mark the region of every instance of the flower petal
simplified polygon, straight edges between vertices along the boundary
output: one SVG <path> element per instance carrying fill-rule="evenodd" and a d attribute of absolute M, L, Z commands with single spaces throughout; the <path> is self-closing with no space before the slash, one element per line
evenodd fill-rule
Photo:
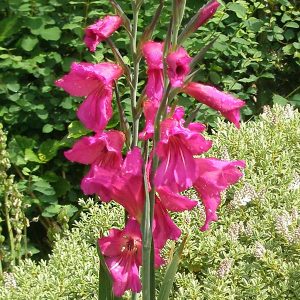
<path fill-rule="evenodd" d="M 85 33 L 84 42 L 91 52 L 95 51 L 98 44 L 109 37 L 110 36 L 120 27 L 122 23 L 122 19 L 118 16 L 106 16 L 102 19 L 100 19 L 95 23 L 89 26 L 85 29 Z"/>
<path fill-rule="evenodd" d="M 188 198 L 184 196 L 174 192 L 169 188 L 165 186 L 163 187 L 161 186 L 157 188 L 157 191 L 159 195 L 159 197 L 164 206 L 169 210 L 175 212 L 181 212 L 185 210 L 190 210 L 194 208 L 198 203 L 198 201 L 195 201 Z"/>
<path fill-rule="evenodd" d="M 195 29 L 199 28 L 201 26 L 207 22 L 213 16 L 220 5 L 220 3 L 216 0 L 212 0 L 200 9 L 198 13 L 197 21 L 195 24 Z"/>
<path fill-rule="evenodd" d="M 177 51 L 171 53 L 167 56 L 166 61 L 168 66 L 167 70 L 168 74 L 171 84 L 172 87 L 181 87 L 187 74 L 190 72 L 190 67 L 189 65 L 192 59 L 188 54 L 184 48 L 180 47 Z"/>
<path fill-rule="evenodd" d="M 167 211 L 164 207 L 161 202 L 157 197 L 155 200 L 154 214 L 153 227 L 153 236 L 155 248 L 162 249 L 168 239 L 172 240 L 176 240 L 180 237 L 181 233 L 181 231 L 176 225 L 170 217 Z"/>
<path fill-rule="evenodd" d="M 111 102 L 112 102 L 112 88 L 109 86 L 101 86 L 101 88 L 90 94 L 84 102 L 80 106 L 77 112 L 78 117 L 85 127 L 96 132 L 100 132 L 104 130 L 113 113 Z"/>
<path fill-rule="evenodd" d="M 230 121 L 235 124 L 236 127 L 239 128 L 240 114 L 240 108 L 244 106 L 245 102 L 241 100 L 236 98 L 231 95 L 224 92 L 220 91 L 214 87 L 206 85 L 199 83 L 191 82 L 184 87 L 183 92 L 184 92 L 193 97 L 202 103 L 216 110 L 220 111 L 220 113 Z"/>

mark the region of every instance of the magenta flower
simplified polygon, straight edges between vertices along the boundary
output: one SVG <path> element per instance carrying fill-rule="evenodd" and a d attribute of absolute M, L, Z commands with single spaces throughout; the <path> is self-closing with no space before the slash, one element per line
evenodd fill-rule
<path fill-rule="evenodd" d="M 160 199 L 165 208 L 169 210 L 170 211 L 177 212 L 181 212 L 185 210 L 190 210 L 194 208 L 198 203 L 198 201 L 195 201 L 188 198 L 182 195 L 171 190 L 169 187 L 165 186 L 161 186 L 156 189 L 157 193 L 158 191 L 159 197 Z"/>
<path fill-rule="evenodd" d="M 134 217 L 137 221 L 141 223 L 144 205 L 145 197 L 145 193 L 142 168 L 143 168 L 143 159 L 139 148 L 135 146 L 135 148 L 127 153 L 127 155 L 120 170 L 115 178 L 114 178 L 111 186 L 113 199 L 124 207 L 130 216 Z"/>
<path fill-rule="evenodd" d="M 145 119 L 145 127 L 143 131 L 139 133 L 139 139 L 143 140 L 147 140 L 150 138 L 152 138 L 154 131 L 154 126 L 155 118 L 159 105 L 159 103 L 157 102 L 153 102 L 148 100 L 143 103 L 143 108 Z"/>
<path fill-rule="evenodd" d="M 141 291 L 141 282 L 139 276 L 139 269 L 142 264 L 142 238 L 140 230 L 140 224 L 131 217 L 123 230 L 115 229 L 110 229 L 108 237 L 103 237 L 98 240 L 99 247 L 103 255 L 104 255 L 107 266 L 110 271 L 113 282 L 113 291 L 115 296 L 119 297 L 123 295 L 126 290 L 131 290 L 137 293 Z M 155 248 L 155 266 L 158 267 L 164 263 L 159 254 L 159 249 Z"/>
<path fill-rule="evenodd" d="M 84 42 L 91 52 L 95 52 L 97 45 L 101 42 L 105 40 L 109 37 L 120 27 L 122 23 L 122 19 L 118 16 L 106 16 L 102 19 L 99 19 L 97 22 L 92 25 L 88 26 L 85 30 L 85 33 Z"/>
<path fill-rule="evenodd" d="M 177 51 L 171 53 L 167 56 L 166 60 L 168 67 L 167 71 L 172 87 L 181 87 L 186 76 L 190 71 L 190 67 L 189 65 L 192 59 L 184 48 L 180 47 Z"/>
<path fill-rule="evenodd" d="M 166 209 L 161 202 L 158 197 L 156 197 L 155 202 L 154 212 L 153 227 L 153 234 L 154 244 L 158 249 L 162 249 L 165 245 L 167 240 L 177 240 L 180 236 L 182 231 L 178 228 L 169 215 Z"/>
<path fill-rule="evenodd" d="M 84 137 L 77 141 L 70 150 L 65 151 L 64 154 L 67 159 L 71 161 L 89 165 L 96 164 L 100 165 L 105 164 L 110 164 L 115 165 L 115 161 L 119 164 L 121 163 L 122 157 L 121 151 L 125 141 L 125 136 L 123 132 L 115 130 L 111 130 L 109 131 L 100 133 L 94 136 Z"/>
<path fill-rule="evenodd" d="M 182 107 L 177 107 L 173 116 L 164 120 L 161 124 L 161 138 L 157 145 L 156 153 L 160 159 L 160 164 L 155 175 L 155 187 L 167 186 L 176 192 L 184 190 L 192 186 L 193 183 L 196 179 L 196 164 L 193 156 L 201 154 L 207 151 L 211 147 L 212 142 L 207 140 L 200 134 L 205 128 L 204 124 L 196 123 L 191 123 L 188 127 L 184 127 L 184 118 L 183 120 L 184 111 Z"/>
<path fill-rule="evenodd" d="M 220 5 L 220 3 L 216 0 L 212 0 L 203 7 L 202 7 L 198 13 L 198 15 L 197 20 L 195 25 L 195 29 L 197 29 L 208 21 L 215 13 Z"/>
<path fill-rule="evenodd" d="M 200 83 L 190 82 L 183 88 L 183 92 L 193 97 L 202 103 L 216 110 L 220 111 L 221 114 L 230 121 L 238 128 L 240 127 L 239 120 L 240 122 L 240 110 L 245 104 L 245 102 L 239 99 L 238 99 L 227 93 L 220 91 L 214 87 L 206 85 Z"/>
<path fill-rule="evenodd" d="M 85 194 L 95 194 L 99 195 L 102 201 L 107 201 L 111 200 L 111 193 L 110 189 L 112 178 L 120 168 L 122 163 L 122 148 L 125 140 L 125 136 L 122 132 L 114 130 L 109 131 L 90 137 L 85 137 L 76 142 L 72 148 L 64 153 L 66 158 L 71 161 L 75 161 L 84 164 L 92 165 L 90 170 L 81 182 L 81 187 Z"/>
<path fill-rule="evenodd" d="M 243 176 L 242 172 L 237 167 L 244 168 L 245 166 L 245 162 L 241 160 L 235 161 L 224 161 L 213 158 L 200 158 L 196 160 L 199 175 L 194 183 L 194 187 L 199 194 L 201 198 L 205 208 L 206 216 L 205 224 L 201 228 L 202 231 L 209 229 L 209 225 L 212 221 L 216 221 L 218 219 L 216 211 L 220 204 L 221 200 L 220 193 L 226 189 L 231 185 L 235 183 Z"/>
<path fill-rule="evenodd" d="M 162 98 L 163 94 L 164 85 L 163 78 L 163 43 L 156 42 L 152 41 L 149 41 L 143 44 L 142 51 L 144 56 L 148 67 L 147 73 L 148 79 L 146 86 L 146 95 L 148 99 L 154 102 L 160 102 Z"/>
<path fill-rule="evenodd" d="M 121 67 L 112 63 L 102 63 L 98 64 L 86 63 L 73 63 L 69 74 L 65 75 L 60 79 L 55 82 L 56 85 L 62 88 L 72 96 L 82 97 L 87 95 L 87 97 L 78 109 L 77 115 L 80 120 L 87 128 L 97 132 L 103 131 L 112 115 L 112 105 L 111 107 L 112 98 L 113 82 L 119 78 L 122 75 L 123 71 Z"/>

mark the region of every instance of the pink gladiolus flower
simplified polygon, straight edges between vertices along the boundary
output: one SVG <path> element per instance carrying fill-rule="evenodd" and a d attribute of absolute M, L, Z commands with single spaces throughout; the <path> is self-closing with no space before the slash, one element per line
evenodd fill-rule
<path fill-rule="evenodd" d="M 146 86 L 146 95 L 149 100 L 159 102 L 161 101 L 163 94 L 164 85 L 163 78 L 163 43 L 156 42 L 152 41 L 148 41 L 143 45 L 142 50 L 144 56 L 148 67 L 147 73 L 148 79 Z"/>
<path fill-rule="evenodd" d="M 142 169 L 143 165 L 143 161 L 140 150 L 136 146 L 133 150 L 129 151 L 121 169 L 121 170 L 113 180 L 111 186 L 113 199 L 124 207 L 131 217 L 134 217 L 141 225 L 145 199 L 145 192 L 143 174 Z M 180 235 L 180 231 L 168 214 L 160 200 L 156 198 L 154 209 L 154 224 L 153 231 L 155 247 L 160 249 L 164 246 L 167 239 L 177 239 Z"/>
<path fill-rule="evenodd" d="M 105 258 L 105 261 L 111 274 L 113 281 L 113 291 L 116 297 L 122 296 L 127 289 L 137 293 L 141 291 L 141 282 L 139 276 L 139 269 L 142 264 L 142 238 L 139 223 L 131 217 L 123 230 L 115 229 L 111 229 L 109 232 L 109 236 L 100 238 L 98 241 L 99 247 Z M 158 267 L 163 263 L 163 261 L 159 254 L 159 249 L 155 248 L 155 266 Z"/>
<path fill-rule="evenodd" d="M 206 218 L 204 226 L 200 228 L 203 231 L 209 229 L 209 225 L 212 221 L 216 221 L 218 219 L 216 211 L 220 204 L 221 200 L 220 193 L 226 189 L 231 185 L 237 182 L 243 175 L 241 171 L 236 167 L 245 168 L 245 162 L 241 160 L 235 161 L 224 161 L 213 158 L 200 158 L 196 160 L 199 175 L 194 183 L 194 187 L 199 194 L 203 202 L 205 208 L 206 214 Z"/>
<path fill-rule="evenodd" d="M 145 118 L 145 127 L 143 131 L 139 133 L 139 139 L 143 140 L 147 140 L 150 138 L 152 138 L 154 131 L 154 126 L 155 118 L 159 105 L 159 103 L 157 102 L 153 102 L 148 100 L 144 102 L 143 107 L 144 114 Z"/>
<path fill-rule="evenodd" d="M 125 140 L 125 136 L 122 132 L 114 130 L 109 131 L 90 137 L 85 137 L 76 142 L 72 148 L 64 153 L 66 158 L 71 161 L 75 161 L 84 164 L 91 164 L 92 166 L 90 170 L 82 180 L 81 187 L 85 194 L 93 194 L 95 193 L 99 195 L 103 201 L 110 201 L 110 189 L 112 178 L 121 167 L 122 159 L 122 148 Z"/>
<path fill-rule="evenodd" d="M 198 201 L 195 201 L 188 198 L 180 194 L 173 191 L 168 187 L 164 186 L 159 186 L 156 190 L 163 205 L 170 211 L 177 212 L 181 212 L 185 210 L 190 210 L 194 208 L 198 203 Z"/>
<path fill-rule="evenodd" d="M 111 186 L 113 199 L 120 204 L 126 209 L 130 216 L 134 217 L 137 221 L 141 223 L 144 205 L 145 198 L 145 194 L 143 176 L 142 168 L 143 166 L 143 159 L 139 148 L 135 147 L 134 149 L 128 152 L 120 171 L 114 179 Z"/>
<path fill-rule="evenodd" d="M 183 88 L 183 92 L 193 97 L 202 103 L 216 110 L 220 111 L 221 114 L 230 121 L 238 128 L 240 127 L 239 120 L 240 122 L 240 110 L 245 104 L 245 102 L 239 99 L 238 99 L 227 93 L 220 91 L 214 87 L 206 85 L 200 83 L 190 82 Z"/>
<path fill-rule="evenodd" d="M 181 231 L 176 225 L 170 217 L 167 211 L 158 198 L 159 197 L 156 197 L 155 202 L 154 212 L 153 229 L 153 236 L 155 247 L 159 248 L 157 249 L 161 249 L 165 246 L 167 239 L 176 240 L 181 236 Z"/>
<path fill-rule="evenodd" d="M 122 75 L 123 71 L 121 67 L 112 63 L 102 63 L 98 64 L 86 63 L 73 63 L 69 74 L 65 75 L 60 79 L 55 82 L 56 85 L 62 88 L 71 95 L 79 97 L 87 96 L 87 97 L 79 108 L 77 114 L 79 119 L 87 128 L 97 132 L 103 131 L 112 115 L 112 105 L 111 107 L 113 83 L 116 80 Z"/>
<path fill-rule="evenodd" d="M 160 159 L 160 164 L 155 175 L 155 187 L 167 186 L 172 190 L 179 192 L 191 187 L 196 178 L 196 166 L 193 156 L 206 152 L 211 147 L 212 142 L 207 140 L 200 134 L 205 128 L 205 126 L 199 123 L 191 123 L 188 127 L 184 127 L 184 121 L 183 116 L 184 112 L 182 107 L 177 107 L 173 116 L 164 120 L 161 124 L 161 138 L 157 145 L 156 153 Z"/>
<path fill-rule="evenodd" d="M 215 13 L 220 5 L 220 3 L 216 0 L 212 0 L 199 10 L 197 21 L 195 24 L 195 29 L 199 28 L 201 26 L 207 22 Z"/>
<path fill-rule="evenodd" d="M 190 67 L 189 65 L 192 59 L 188 54 L 184 48 L 180 47 L 178 50 L 169 54 L 166 59 L 168 67 L 167 71 L 172 87 L 181 87 L 186 76 L 190 71 Z"/>
<path fill-rule="evenodd" d="M 97 45 L 109 37 L 120 27 L 122 23 L 122 19 L 118 16 L 107 16 L 102 19 L 100 19 L 95 23 L 94 24 L 89 26 L 85 29 L 85 33 L 84 42 L 91 52 L 95 52 Z"/>
<path fill-rule="evenodd" d="M 71 161 L 80 163 L 85 164 L 98 164 L 98 165 L 110 163 L 115 164 L 115 160 L 116 161 L 121 164 L 122 156 L 121 151 L 125 141 L 125 136 L 123 132 L 115 130 L 111 130 L 109 131 L 100 133 L 94 136 L 84 137 L 77 141 L 70 150 L 65 151 L 64 154 L 67 159 Z"/>

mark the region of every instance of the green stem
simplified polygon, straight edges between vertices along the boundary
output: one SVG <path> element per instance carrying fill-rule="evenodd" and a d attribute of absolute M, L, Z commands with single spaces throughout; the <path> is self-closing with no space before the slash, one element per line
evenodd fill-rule
<path fill-rule="evenodd" d="M 155 299 L 155 283 L 154 260 L 154 252 L 152 232 L 152 226 L 154 213 L 155 195 L 156 193 L 154 183 L 154 175 L 156 170 L 158 166 L 158 159 L 157 154 L 153 156 L 151 171 L 150 176 L 150 183 L 151 189 L 149 193 L 148 188 L 148 183 L 147 172 L 144 168 L 144 182 L 146 194 L 145 197 L 145 204 L 142 223 L 143 241 L 143 271 L 142 276 L 143 296 L 143 300 L 150 300 Z M 168 96 L 171 89 L 171 85 L 168 85 L 167 89 L 166 89 L 161 103 L 155 118 L 155 129 L 153 143 L 153 149 L 155 149 L 156 145 L 159 140 L 160 136 L 160 122 L 163 115 L 166 109 L 168 100 Z"/>
<path fill-rule="evenodd" d="M 139 7 L 136 6 L 134 2 L 132 2 L 133 16 L 133 23 L 131 43 L 131 48 L 133 64 L 132 86 L 131 91 L 131 108 L 133 120 L 133 128 L 132 147 L 137 146 L 138 141 L 139 121 L 139 116 L 136 115 L 137 99 L 137 94 L 139 74 L 139 68 L 140 58 L 138 57 L 137 40 L 137 29 L 138 21 Z"/>
<path fill-rule="evenodd" d="M 285 97 L 287 99 L 300 89 L 300 85 Z"/>
<path fill-rule="evenodd" d="M 24 229 L 23 237 L 24 241 L 24 254 L 25 258 L 27 258 L 28 252 L 27 237 L 27 225 L 25 220 Z"/>
<path fill-rule="evenodd" d="M 7 192 L 5 192 L 4 201 L 4 206 L 5 216 L 7 228 L 8 233 L 9 237 L 10 245 L 10 249 L 12 261 L 12 264 L 14 267 L 15 263 L 15 252 L 14 237 L 12 228 L 9 215 L 8 204 L 8 197 Z"/>

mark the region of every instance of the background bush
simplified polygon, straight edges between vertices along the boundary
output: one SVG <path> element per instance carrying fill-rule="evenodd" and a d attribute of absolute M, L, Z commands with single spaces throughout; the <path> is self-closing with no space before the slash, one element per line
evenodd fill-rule
<path fill-rule="evenodd" d="M 224 158 L 237 159 L 244 158 L 247 162 L 244 179 L 224 194 L 218 222 L 212 224 L 210 231 L 203 233 L 198 230 L 204 220 L 203 206 L 199 206 L 192 211 L 174 215 L 176 221 L 184 233 L 189 233 L 189 238 L 185 248 L 171 299 L 242 299 L 299 299 L 300 254 L 300 175 L 300 114 L 289 106 L 284 107 L 276 106 L 272 111 L 267 107 L 257 122 L 247 122 L 239 131 L 231 125 L 219 121 L 217 127 L 217 131 L 213 136 L 215 143 L 210 155 Z M 19 267 L 14 268 L 13 273 L 6 273 L 0 292 L 0 299 L 96 299 L 97 288 L 98 261 L 95 246 L 96 238 L 101 234 L 105 234 L 111 226 L 122 227 L 120 220 L 123 214 L 121 207 L 113 204 L 96 205 L 91 201 L 80 200 L 81 205 L 86 212 L 82 214 L 81 219 L 71 231 L 67 231 L 56 242 L 49 261 L 36 264 L 30 260 L 23 261 Z M 174 243 L 168 243 L 164 254 L 167 261 L 174 248 Z M 160 280 L 165 270 L 161 269 L 156 279 Z M 188 194 L 193 197 L 195 192 L 191 189 Z"/>
<path fill-rule="evenodd" d="M 54 81 L 68 71 L 72 61 L 92 61 L 113 60 L 113 55 L 105 43 L 101 44 L 94 55 L 88 52 L 82 41 L 84 28 L 100 17 L 113 12 L 108 1 L 24 0 L 9 0 L 0 2 L 0 66 L 2 71 L 0 75 L 0 95 L 1 99 L 0 120 L 7 134 L 11 167 L 8 174 L 14 174 L 18 189 L 22 192 L 27 216 L 30 221 L 39 217 L 38 222 L 31 222 L 28 232 L 30 245 L 39 248 L 32 251 L 36 253 L 40 249 L 43 256 L 51 247 L 54 234 L 60 232 L 76 219 L 79 214 L 77 200 L 82 194 L 79 188 L 79 180 L 85 172 L 85 167 L 75 164 L 71 164 L 63 157 L 62 149 L 70 147 L 74 140 L 87 133 L 75 119 L 76 110 L 82 99 L 70 97 L 54 86 Z M 248 102 L 243 112 L 244 119 L 249 119 L 260 112 L 263 105 L 276 103 L 283 104 L 289 103 L 299 106 L 300 100 L 298 71 L 300 62 L 300 38 L 299 27 L 300 21 L 299 2 L 291 0 L 270 0 L 266 1 L 250 0 L 239 0 L 235 1 L 223 1 L 223 6 L 209 23 L 198 30 L 185 45 L 192 56 L 215 36 L 219 36 L 217 41 L 200 66 L 202 71 L 197 75 L 197 80 L 209 82 L 235 94 Z M 142 31 L 152 18 L 158 0 L 146 0 L 140 13 L 139 27 Z M 128 40 L 123 29 L 118 31 L 113 37 L 125 61 L 129 64 Z M 215 128 L 217 113 L 202 105 L 196 118 Z M 154 39 L 163 39 L 170 16 L 170 8 L 166 6 Z M 206 1 L 188 0 L 184 24 Z M 119 88 L 126 113 L 130 112 L 128 89 L 121 81 Z M 179 104 L 185 105 L 188 114 L 199 104 L 182 94 L 179 98 Z M 120 0 L 121 7 L 131 16 L 129 1 Z M 118 128 L 118 118 L 114 116 L 108 127 Z"/>

